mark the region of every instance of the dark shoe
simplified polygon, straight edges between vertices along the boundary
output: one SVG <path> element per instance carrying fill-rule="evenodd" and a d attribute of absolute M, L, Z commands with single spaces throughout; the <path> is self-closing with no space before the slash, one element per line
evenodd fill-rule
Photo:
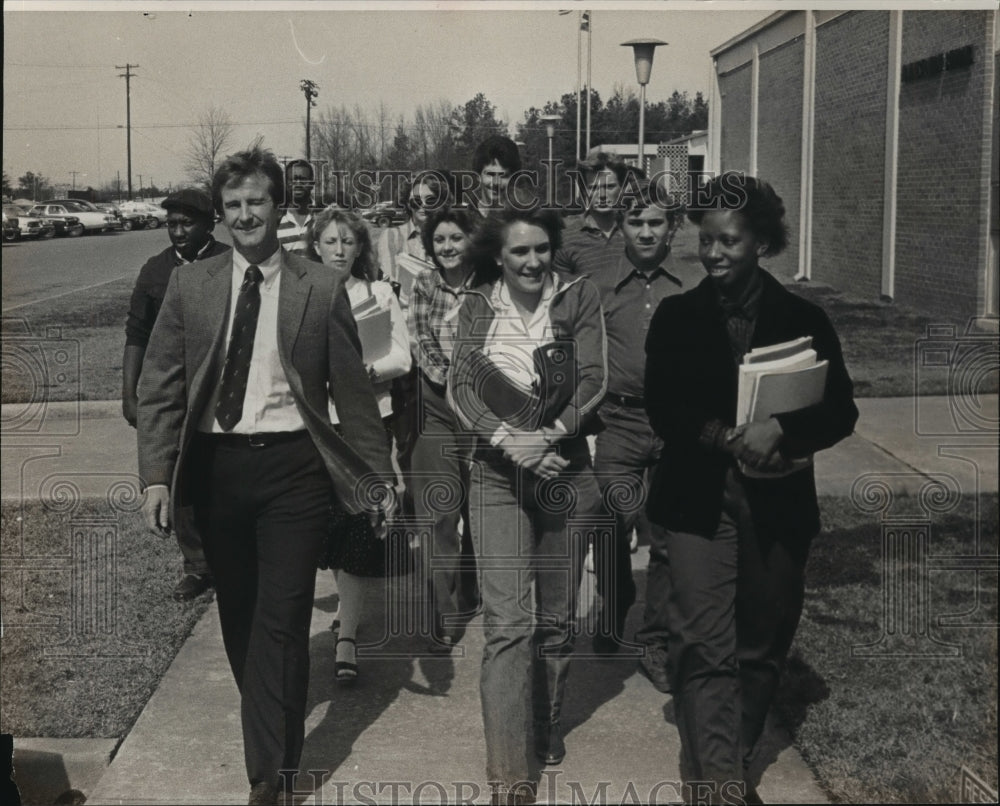
<path fill-rule="evenodd" d="M 352 648 L 351 653 L 351 657 L 355 657 L 355 661 L 345 661 L 337 660 L 335 663 L 335 678 L 338 685 L 345 686 L 352 686 L 357 682 L 358 674 L 358 669 L 356 661 L 356 639 L 339 637 L 336 643 L 337 653 L 339 657 L 339 646 L 342 644 L 350 644 Z"/>
<path fill-rule="evenodd" d="M 566 753 L 561 725 L 558 719 L 548 723 L 535 726 L 535 752 L 538 759 L 547 765 L 559 765 L 565 757 Z"/>
<path fill-rule="evenodd" d="M 662 693 L 668 694 L 673 692 L 669 674 L 667 652 L 657 647 L 647 646 L 643 655 L 639 661 L 640 667 L 656 689 Z"/>
<path fill-rule="evenodd" d="M 268 782 L 259 782 L 252 785 L 248 801 L 248 806 L 275 806 L 278 802 L 278 789 L 272 784 Z"/>
<path fill-rule="evenodd" d="M 213 586 L 213 581 L 210 574 L 190 574 L 185 575 L 175 587 L 172 595 L 174 600 L 180 602 L 188 601 L 192 600 L 206 591 Z"/>

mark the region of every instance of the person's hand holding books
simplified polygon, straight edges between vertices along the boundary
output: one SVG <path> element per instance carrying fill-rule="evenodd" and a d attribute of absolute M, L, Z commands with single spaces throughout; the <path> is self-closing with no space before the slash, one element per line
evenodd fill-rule
<path fill-rule="evenodd" d="M 731 429 L 727 435 L 726 444 L 729 451 L 733 456 L 746 465 L 756 470 L 771 472 L 778 472 L 788 467 L 788 462 L 778 451 L 783 433 L 781 426 L 776 418 L 772 417 L 763 421 L 744 424 Z"/>

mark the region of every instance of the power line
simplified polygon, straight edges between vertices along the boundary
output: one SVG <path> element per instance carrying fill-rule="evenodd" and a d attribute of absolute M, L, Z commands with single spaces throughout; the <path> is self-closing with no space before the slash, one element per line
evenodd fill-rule
<path fill-rule="evenodd" d="M 63 68 L 86 69 L 106 69 L 107 64 L 75 64 L 53 63 L 25 63 L 4 61 L 4 67 L 15 66 L 35 68 Z"/>

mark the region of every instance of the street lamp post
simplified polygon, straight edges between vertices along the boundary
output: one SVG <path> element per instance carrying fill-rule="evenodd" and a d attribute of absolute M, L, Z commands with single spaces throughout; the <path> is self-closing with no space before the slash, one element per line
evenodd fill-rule
<path fill-rule="evenodd" d="M 555 173 L 553 151 L 553 147 L 556 123 L 562 121 L 562 116 L 555 114 L 548 114 L 537 117 L 539 121 L 545 123 L 548 142 L 548 170 L 549 204 L 553 203 L 554 199 Z"/>
<path fill-rule="evenodd" d="M 637 80 L 640 86 L 639 127 L 638 158 L 639 168 L 645 170 L 644 160 L 645 116 L 645 89 L 649 81 L 655 48 L 669 43 L 656 39 L 635 39 L 622 43 L 622 46 L 628 46 L 633 48 Z"/>

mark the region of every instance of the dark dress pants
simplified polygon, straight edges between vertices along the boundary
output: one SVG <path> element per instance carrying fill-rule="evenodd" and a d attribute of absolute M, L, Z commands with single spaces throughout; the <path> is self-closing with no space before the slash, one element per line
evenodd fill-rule
<path fill-rule="evenodd" d="M 176 539 L 183 558 L 183 570 L 185 574 L 203 575 L 209 573 L 208 565 L 206 560 L 200 535 L 195 524 L 193 508 L 189 506 L 179 507 L 174 531 Z"/>
<path fill-rule="evenodd" d="M 761 536 L 754 527 L 742 481 L 734 467 L 727 475 L 721 522 L 713 536 L 667 530 L 666 538 L 670 561 L 672 610 L 669 649 L 677 724 L 682 746 L 682 775 L 687 782 L 714 782 L 717 793 L 723 791 L 726 782 L 742 782 L 755 745 L 762 731 L 801 613 L 804 591 L 804 569 L 810 540 L 777 535 Z"/>
<path fill-rule="evenodd" d="M 600 415 L 606 429 L 597 435 L 594 467 L 605 508 L 615 521 L 615 533 L 595 547 L 594 558 L 598 592 L 605 604 L 601 631 L 610 632 L 618 620 L 623 623 L 629 609 L 636 599 L 636 586 L 632 575 L 629 542 L 633 527 L 649 542 L 650 548 L 645 609 L 642 624 L 635 637 L 638 643 L 666 650 L 670 631 L 668 618 L 669 566 L 663 527 L 650 522 L 645 513 L 648 471 L 659 463 L 663 441 L 653 432 L 644 409 L 624 407 L 607 402 L 601 407 Z"/>
<path fill-rule="evenodd" d="M 231 668 L 240 691 L 245 760 L 250 783 L 279 783 L 279 771 L 297 769 L 304 741 L 304 725 L 309 673 L 309 637 L 317 566 L 327 526 L 332 487 L 327 470 L 306 431 L 270 447 L 251 447 L 234 436 L 196 436 L 189 462 L 190 495 L 209 566 L 214 578 L 224 643 Z"/>

